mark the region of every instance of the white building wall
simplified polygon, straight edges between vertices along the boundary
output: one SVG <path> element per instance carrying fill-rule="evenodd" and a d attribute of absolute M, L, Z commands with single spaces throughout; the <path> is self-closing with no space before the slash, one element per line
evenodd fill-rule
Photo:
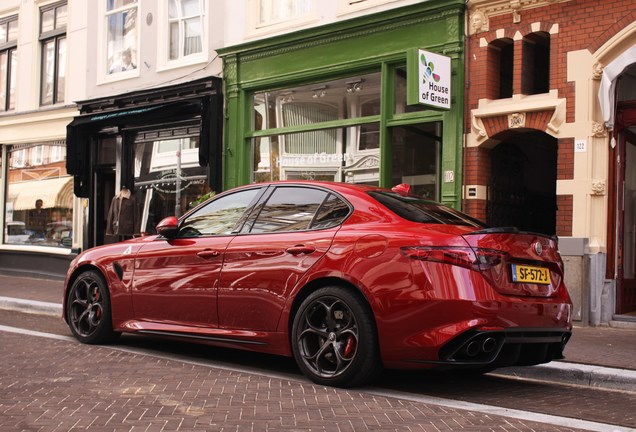
<path fill-rule="evenodd" d="M 85 15 L 86 37 L 86 95 L 88 99 L 125 93 L 131 91 L 169 86 L 205 77 L 220 76 L 222 62 L 216 55 L 215 49 L 222 47 L 224 42 L 223 27 L 232 17 L 228 17 L 224 13 L 226 3 L 234 3 L 218 0 L 204 0 L 205 18 L 205 31 L 206 39 L 203 43 L 204 51 L 202 55 L 187 61 L 167 63 L 165 51 L 168 43 L 167 10 L 167 1 L 146 1 L 140 0 L 138 12 L 138 63 L 136 73 L 124 76 L 108 75 L 106 71 L 106 26 L 103 8 L 92 6 Z"/>

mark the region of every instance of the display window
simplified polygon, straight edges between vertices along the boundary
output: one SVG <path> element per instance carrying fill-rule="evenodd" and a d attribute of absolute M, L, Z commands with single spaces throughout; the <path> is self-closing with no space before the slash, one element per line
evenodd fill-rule
<path fill-rule="evenodd" d="M 140 206 L 140 226 L 142 234 L 154 234 L 156 225 L 164 218 L 168 216 L 180 216 L 208 198 L 213 194 L 207 182 L 207 169 L 199 166 L 198 161 L 199 137 L 183 137 L 139 142 L 135 144 L 134 172 L 135 180 L 136 198 Z"/>
<path fill-rule="evenodd" d="M 273 91 L 256 93 L 253 97 L 253 123 L 255 131 L 264 131 L 263 135 L 254 138 L 252 142 L 254 167 L 253 181 L 290 180 L 304 179 L 315 180 L 344 181 L 377 185 L 379 181 L 379 155 L 380 73 L 371 73 Z M 354 123 L 347 127 L 329 127 L 330 123 Z M 304 129 L 296 133 L 294 129 Z"/>
<path fill-rule="evenodd" d="M 65 150 L 64 142 L 58 143 L 42 143 L 23 145 L 16 145 L 9 148 L 8 159 L 7 190 L 5 208 L 5 229 L 4 244 L 13 244 L 67 248 L 72 248 L 73 192 L 73 178 L 67 175 L 64 162 Z"/>
<path fill-rule="evenodd" d="M 256 92 L 253 97 L 253 129 L 251 143 L 253 162 L 253 182 L 284 180 L 317 180 L 379 185 L 381 168 L 390 173 L 391 185 L 409 183 L 412 191 L 429 199 L 440 200 L 440 181 L 442 138 L 442 122 L 425 115 L 425 107 L 406 105 L 406 67 L 393 67 L 387 76 L 394 91 L 383 102 L 381 98 L 382 74 L 377 72 L 265 92 Z M 383 103 L 389 104 L 384 117 L 392 122 L 386 129 L 386 156 L 391 156 L 382 163 L 381 158 L 382 109 Z"/>

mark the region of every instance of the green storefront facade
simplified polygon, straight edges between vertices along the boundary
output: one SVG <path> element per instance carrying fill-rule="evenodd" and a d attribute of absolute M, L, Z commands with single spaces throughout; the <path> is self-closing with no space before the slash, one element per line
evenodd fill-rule
<path fill-rule="evenodd" d="M 464 62 L 464 0 L 432 0 L 405 7 L 221 49 L 219 53 L 224 62 L 225 107 L 223 180 L 225 189 L 254 182 L 276 180 L 334 180 L 391 187 L 400 183 L 409 183 L 415 192 L 457 208 L 461 205 L 461 192 Z M 445 72 L 450 86 L 450 109 L 406 104 L 421 77 L 417 74 L 418 49 L 448 57 L 451 65 Z"/>

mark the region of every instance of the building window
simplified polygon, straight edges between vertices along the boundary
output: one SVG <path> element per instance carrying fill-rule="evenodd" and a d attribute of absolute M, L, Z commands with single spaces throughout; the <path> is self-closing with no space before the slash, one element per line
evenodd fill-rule
<path fill-rule="evenodd" d="M 138 62 L 138 53 L 137 49 L 138 43 L 138 4 L 136 0 L 106 0 L 107 4 L 106 13 L 106 34 L 107 36 L 106 47 L 107 74 L 112 75 L 136 70 Z"/>
<path fill-rule="evenodd" d="M 9 147 L 8 155 L 7 188 L 5 211 L 5 243 L 14 244 L 68 248 L 72 247 L 73 178 L 67 175 L 64 161 L 52 162 L 49 155 L 59 152 L 60 142 L 50 142 L 52 143 L 17 145 Z"/>
<path fill-rule="evenodd" d="M 511 98 L 513 93 L 513 72 L 514 50 L 514 40 L 505 38 L 496 40 L 489 44 L 488 51 L 488 65 L 489 83 L 490 87 L 488 92 L 490 97 L 494 99 Z"/>
<path fill-rule="evenodd" d="M 17 16 L 12 16 L 4 19 L 0 19 L 0 112 L 14 110 L 15 108 L 15 95 L 17 71 L 17 48 L 18 26 L 18 20 Z"/>
<path fill-rule="evenodd" d="M 550 63 L 550 35 L 545 32 L 535 32 L 523 38 L 522 49 L 522 93 L 527 95 L 549 93 Z"/>
<path fill-rule="evenodd" d="M 59 3 L 41 9 L 40 14 L 40 41 L 42 48 L 41 79 L 41 90 L 40 101 L 41 105 L 50 105 L 64 101 L 66 66 L 66 41 L 67 7 L 66 3 Z"/>
<path fill-rule="evenodd" d="M 170 0 L 169 5 L 169 60 L 177 60 L 195 54 L 203 53 L 203 43 L 204 37 L 203 33 L 204 15 L 204 4 L 202 0 Z"/>
<path fill-rule="evenodd" d="M 317 0 L 249 0 L 248 7 L 249 19 L 248 30 L 254 33 L 266 33 L 291 28 L 295 28 L 316 18 L 317 14 Z"/>
<path fill-rule="evenodd" d="M 260 92 L 253 95 L 253 127 L 257 134 L 252 141 L 254 162 L 253 181 L 289 180 L 296 179 L 344 181 L 355 183 L 379 184 L 380 73 L 366 74 L 268 92 Z M 337 127 L 333 127 L 334 122 L 340 123 Z"/>
<path fill-rule="evenodd" d="M 259 0 L 258 17 L 258 27 L 276 24 L 285 21 L 293 20 L 302 17 L 311 13 L 313 5 L 313 0 Z"/>
<path fill-rule="evenodd" d="M 393 3 L 398 0 L 339 0 L 339 8 L 338 10 L 339 14 L 345 14 L 355 12 L 366 9 L 379 6 L 384 6 L 388 3 Z"/>

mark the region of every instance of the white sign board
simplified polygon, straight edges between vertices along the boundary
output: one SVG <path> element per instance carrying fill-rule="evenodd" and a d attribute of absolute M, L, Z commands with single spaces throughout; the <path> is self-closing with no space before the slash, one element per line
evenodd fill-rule
<path fill-rule="evenodd" d="M 419 103 L 445 109 L 450 109 L 451 103 L 451 58 L 420 49 L 418 52 L 418 60 L 419 67 L 418 71 L 419 85 Z"/>

